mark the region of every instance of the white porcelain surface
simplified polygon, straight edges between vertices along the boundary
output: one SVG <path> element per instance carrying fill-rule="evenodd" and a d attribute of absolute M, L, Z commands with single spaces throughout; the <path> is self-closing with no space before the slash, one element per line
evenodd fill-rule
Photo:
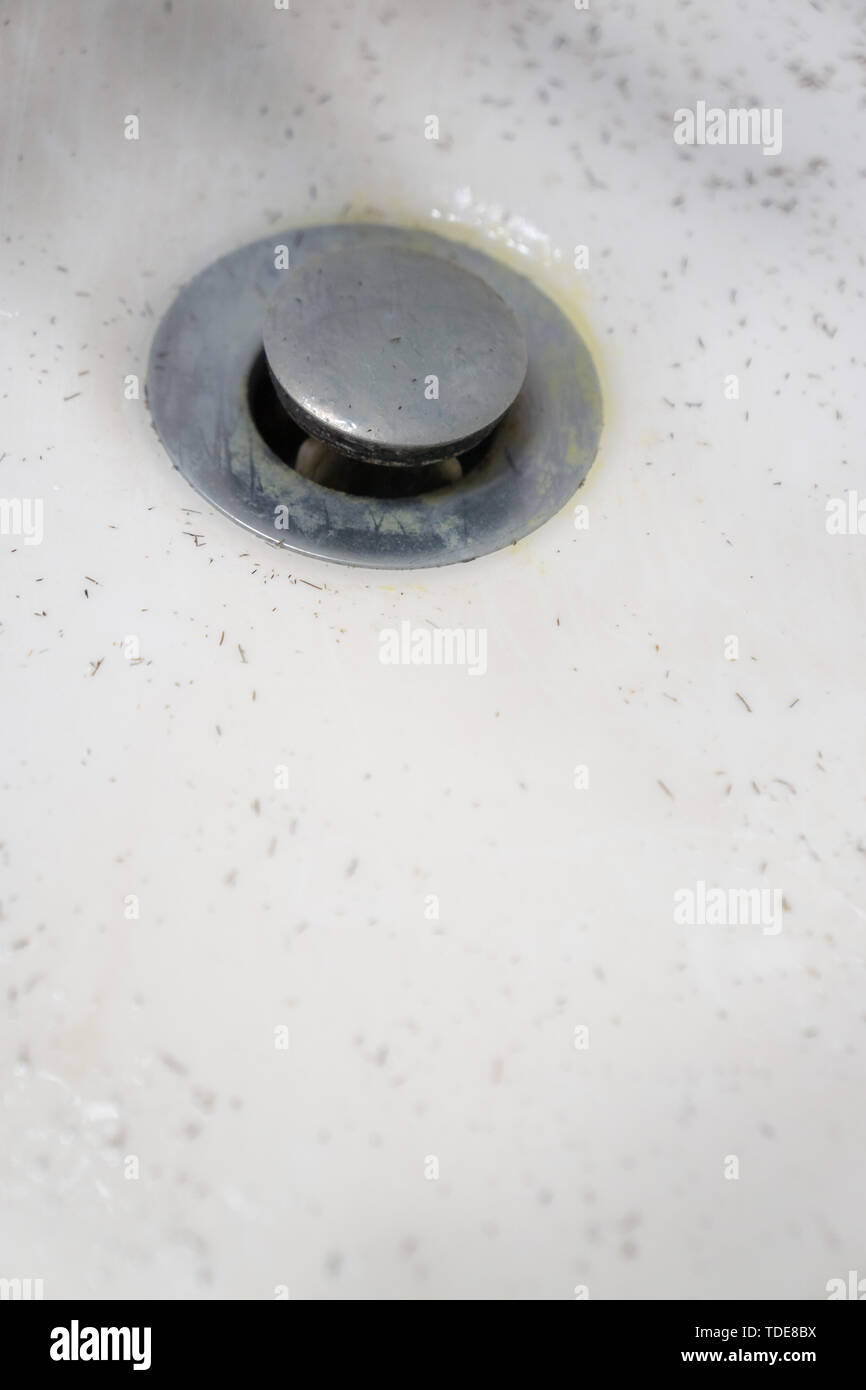
<path fill-rule="evenodd" d="M 609 4 L 356 3 L 86 3 L 16 6 L 2 28 L 2 497 L 44 498 L 43 544 L 3 536 L 3 1111 L 0 1276 L 44 1278 L 46 1297 L 272 1298 L 397 1299 L 605 1298 L 824 1297 L 827 1280 L 865 1267 L 863 683 L 865 536 L 827 534 L 826 500 L 866 486 L 863 458 L 863 32 L 856 6 Z M 153 330 L 181 283 L 219 254 L 286 225 L 360 217 L 434 225 L 514 258 L 581 315 L 604 377 L 607 421 L 601 454 L 581 497 L 591 524 L 576 531 L 569 508 L 517 548 L 463 567 L 409 575 L 343 570 L 268 547 L 206 507 L 172 468 L 124 377 L 143 373 Z M 783 109 L 784 149 L 676 146 L 672 112 L 698 102 Z M 380 664 L 379 632 L 402 621 L 487 630 L 488 672 Z M 784 929 L 676 925 L 673 894 L 694 884 L 781 889 Z M 575 245 L 589 246 L 590 269 L 573 269 Z M 124 139 L 126 115 L 139 115 L 140 139 Z M 140 639 L 140 663 L 123 656 L 127 636 Z"/>

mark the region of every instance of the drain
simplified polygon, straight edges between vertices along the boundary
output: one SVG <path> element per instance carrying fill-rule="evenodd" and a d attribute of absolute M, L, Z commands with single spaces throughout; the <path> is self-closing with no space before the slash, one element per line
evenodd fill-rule
<path fill-rule="evenodd" d="M 310 258 L 281 282 L 269 305 L 264 323 L 264 349 L 277 393 L 287 412 L 306 430 L 351 456 L 396 466 L 428 463 L 457 456 L 480 442 L 514 402 L 527 372 L 527 349 L 520 326 L 509 306 L 482 278 L 438 256 L 387 244 L 360 244 Z"/>
<path fill-rule="evenodd" d="M 257 242 L 221 259 L 190 282 L 172 305 L 153 339 L 148 375 L 148 401 L 158 433 L 178 469 L 205 498 L 258 535 L 296 551 L 349 564 L 408 569 L 464 561 L 511 544 L 553 516 L 582 484 L 596 453 L 602 420 L 600 386 L 590 354 L 568 318 L 528 280 L 479 252 L 428 233 L 387 227 L 337 226 L 297 230 L 274 239 L 288 248 L 291 271 L 276 269 L 274 240 Z"/>
<path fill-rule="evenodd" d="M 328 446 L 322 439 L 308 436 L 287 412 L 279 398 L 263 349 L 254 361 L 248 377 L 248 399 L 251 416 L 261 438 L 277 457 L 301 475 L 322 486 L 352 495 L 376 498 L 418 497 L 461 481 L 484 458 L 490 443 L 488 437 L 461 455 L 422 465 L 392 466 L 359 459 Z"/>

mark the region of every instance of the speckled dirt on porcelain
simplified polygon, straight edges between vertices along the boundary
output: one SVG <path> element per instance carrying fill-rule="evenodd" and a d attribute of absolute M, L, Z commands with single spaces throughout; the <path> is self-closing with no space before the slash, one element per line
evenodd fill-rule
<path fill-rule="evenodd" d="M 43 544 L 4 534 L 3 1019 L 2 1276 L 44 1278 L 46 1295 L 270 1298 L 280 1286 L 300 1298 L 519 1298 L 748 1297 L 823 1298 L 827 1280 L 863 1266 L 864 1039 L 863 536 L 828 534 L 825 502 L 863 485 L 863 290 L 862 24 L 852 8 L 743 5 L 366 4 L 115 3 L 20 6 L 3 24 L 2 496 L 44 499 Z M 515 548 L 464 567 L 397 578 L 289 558 L 207 508 L 171 467 L 128 380 L 143 376 L 154 327 L 183 282 L 222 253 L 284 226 L 361 217 L 435 227 L 520 261 L 586 323 L 605 385 L 607 425 L 577 529 L 570 508 Z M 784 109 L 784 149 L 675 145 L 672 112 L 700 101 Z M 676 925 L 673 894 L 696 883 L 783 891 L 783 930 Z M 402 623 L 487 632 L 487 672 L 381 664 L 379 634 Z"/>

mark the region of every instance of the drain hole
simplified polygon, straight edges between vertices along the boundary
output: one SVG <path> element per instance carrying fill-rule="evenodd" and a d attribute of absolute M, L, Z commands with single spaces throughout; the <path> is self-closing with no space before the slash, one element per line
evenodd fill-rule
<path fill-rule="evenodd" d="M 278 399 L 270 377 L 264 352 L 260 350 L 251 368 L 248 379 L 247 392 L 250 412 L 259 434 L 272 451 L 284 462 L 294 467 L 298 452 L 306 437 L 304 433 L 284 411 Z"/>
<path fill-rule="evenodd" d="M 489 436 L 460 456 L 437 463 L 408 467 L 385 466 L 349 458 L 329 448 L 324 442 L 307 436 L 286 413 L 278 398 L 268 370 L 265 354 L 262 350 L 256 357 L 249 374 L 247 392 L 251 417 L 261 437 L 275 455 L 289 466 L 318 484 L 344 493 L 375 498 L 404 498 L 418 496 L 452 486 L 470 473 L 486 457 L 493 435 Z"/>

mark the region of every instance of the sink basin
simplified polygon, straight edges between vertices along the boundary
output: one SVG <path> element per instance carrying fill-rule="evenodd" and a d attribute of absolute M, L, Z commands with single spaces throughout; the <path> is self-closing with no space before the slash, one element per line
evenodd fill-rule
<path fill-rule="evenodd" d="M 2 633 L 7 721 L 2 942 L 4 966 L 3 1276 L 42 1278 L 46 1297 L 201 1299 L 816 1299 L 862 1264 L 864 853 L 862 766 L 863 617 L 862 154 L 851 134 L 863 98 L 853 18 L 837 8 L 782 14 L 766 0 L 744 9 L 455 3 L 426 6 L 106 4 L 69 0 L 45 23 L 39 7 L 21 7 L 8 24 L 2 357 L 4 389 L 3 498 L 41 500 L 42 512 L 2 512 L 8 582 Z M 345 568 L 269 545 L 205 502 L 173 468 L 150 424 L 143 387 L 155 328 L 182 286 L 215 258 L 286 228 L 355 221 L 422 228 L 482 250 L 533 280 L 580 328 L 603 382 L 606 419 L 597 461 L 573 501 L 522 541 L 467 564 L 408 572 Z M 675 140 L 674 112 L 698 105 L 781 110 L 781 148 Z"/>

